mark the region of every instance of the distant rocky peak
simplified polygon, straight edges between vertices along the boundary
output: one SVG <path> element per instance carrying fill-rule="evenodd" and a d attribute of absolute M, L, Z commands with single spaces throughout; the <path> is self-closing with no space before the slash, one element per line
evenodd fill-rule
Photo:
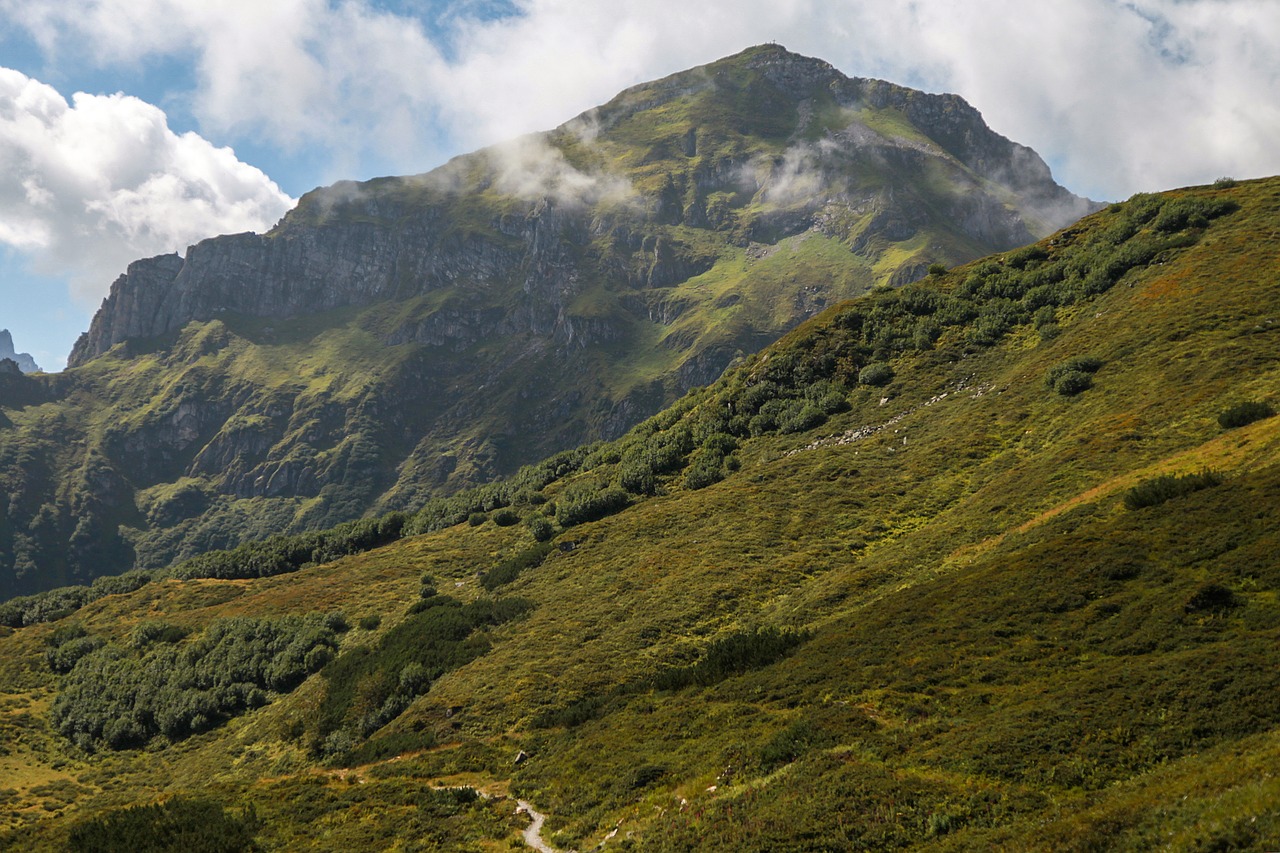
<path fill-rule="evenodd" d="M 20 370 L 25 373 L 31 373 L 41 370 L 29 353 L 19 353 L 15 351 L 11 333 L 6 329 L 0 329 L 0 360 L 8 359 L 15 363 Z"/>

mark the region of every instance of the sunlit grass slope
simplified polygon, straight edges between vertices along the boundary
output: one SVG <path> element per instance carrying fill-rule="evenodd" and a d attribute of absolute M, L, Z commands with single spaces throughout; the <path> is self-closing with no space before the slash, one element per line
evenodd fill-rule
<path fill-rule="evenodd" d="M 558 847 L 611 849 L 1269 850 L 1280 835 L 1280 791 L 1272 772 L 1280 753 L 1280 562 L 1280 417 L 1223 427 L 1218 416 L 1244 401 L 1275 405 L 1280 374 L 1280 178 L 1134 198 L 1039 244 L 833 308 L 617 442 L 562 456 L 557 472 L 491 503 L 438 505 L 406 524 L 407 537 L 391 545 L 290 573 L 249 580 L 158 580 L 0 637 L 0 764 L 10 833 L 0 845 L 55 850 L 126 805 L 190 798 L 212 801 L 232 830 L 250 832 L 264 847 L 510 849 L 520 825 L 512 801 L 450 795 L 452 784 L 529 800 L 549 816 L 545 834 Z M 156 737 L 140 748 L 74 747 L 54 726 L 56 697 L 113 647 L 135 644 L 141 622 L 181 626 L 192 642 L 221 619 L 339 612 L 347 623 L 331 660 L 296 687 L 187 738 Z M 75 625 L 105 643 L 58 676 L 45 661 L 54 634 Z M 406 689 L 408 660 L 437 661 L 426 689 Z M 435 633 L 448 613 L 479 614 L 489 607 L 450 636 Z M 1146 505 L 1125 498 L 1145 483 Z"/>

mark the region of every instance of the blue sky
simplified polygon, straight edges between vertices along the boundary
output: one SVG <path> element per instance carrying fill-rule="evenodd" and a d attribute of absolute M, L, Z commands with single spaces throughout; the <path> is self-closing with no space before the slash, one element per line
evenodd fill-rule
<path fill-rule="evenodd" d="M 828 60 L 849 75 L 878 77 L 932 91 L 955 91 L 976 106 L 995 130 L 1042 153 L 1066 187 L 1097 199 L 1118 199 L 1137 191 L 1280 173 L 1280 12 L 1275 0 L 972 0 L 483 0 L 0 0 L 0 325 L 46 369 L 58 369 L 112 282 L 132 259 L 184 249 L 207 235 L 269 228 L 302 192 L 338 179 L 424 172 L 454 155 L 562 122 L 626 87 L 769 41 Z"/>

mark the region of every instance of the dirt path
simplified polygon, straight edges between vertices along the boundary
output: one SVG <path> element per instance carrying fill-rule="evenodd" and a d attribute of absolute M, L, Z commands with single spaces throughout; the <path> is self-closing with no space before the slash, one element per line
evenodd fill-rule
<path fill-rule="evenodd" d="M 531 823 L 522 833 L 523 840 L 527 846 L 541 853 L 577 853 L 571 850 L 564 851 L 550 845 L 541 837 L 541 830 L 547 816 L 537 811 L 527 800 L 517 799 L 517 814 L 523 813 L 529 816 Z M 397 762 L 432 750 L 423 750 L 351 768 L 340 768 L 323 770 L 315 769 L 311 773 L 362 784 L 366 783 L 365 772 L 372 767 Z M 477 785 L 473 783 L 448 784 L 438 782 L 428 785 L 435 790 L 453 790 L 465 788 L 473 790 L 484 799 L 505 799 L 510 796 L 503 785 Z M 616 828 L 604 841 L 611 839 L 617 832 Z"/>
<path fill-rule="evenodd" d="M 534 809 L 530 803 L 524 800 L 517 800 L 517 813 L 524 812 L 531 818 L 531 823 L 523 832 L 523 840 L 527 845 L 540 853 L 562 853 L 559 849 L 551 846 L 545 842 L 541 836 L 541 829 L 545 820 L 545 816 Z"/>

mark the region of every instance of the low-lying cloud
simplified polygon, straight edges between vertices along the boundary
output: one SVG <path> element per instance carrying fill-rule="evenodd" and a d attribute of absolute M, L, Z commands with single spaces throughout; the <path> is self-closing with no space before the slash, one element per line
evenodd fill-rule
<path fill-rule="evenodd" d="M 550 144 L 542 134 L 530 134 L 486 149 L 485 154 L 494 172 L 494 188 L 502 193 L 528 200 L 551 199 L 562 205 L 592 204 L 602 201 L 623 202 L 634 195 L 633 186 L 623 177 L 597 170 L 583 171 L 570 164 L 561 150 Z"/>
<path fill-rule="evenodd" d="M 68 277 L 78 297 L 92 301 L 104 295 L 113 277 L 136 258 L 177 250 L 212 234 L 269 228 L 293 202 L 260 170 L 239 161 L 231 149 L 216 147 L 195 133 L 174 134 L 160 109 L 129 96 L 76 94 L 70 104 L 53 88 L 13 70 L 0 68 L 0 242 L 28 255 L 38 273 Z"/>

